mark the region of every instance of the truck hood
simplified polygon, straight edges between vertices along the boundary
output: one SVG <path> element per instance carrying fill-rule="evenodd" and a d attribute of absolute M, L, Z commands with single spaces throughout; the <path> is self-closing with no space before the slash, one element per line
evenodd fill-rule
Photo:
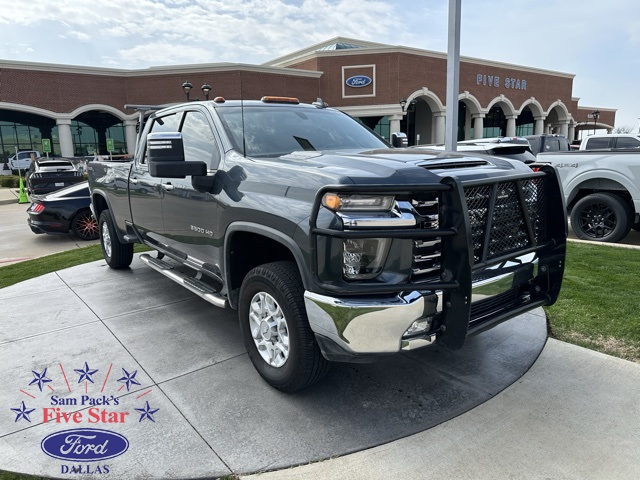
<path fill-rule="evenodd" d="M 530 168 L 523 163 L 482 154 L 470 154 L 422 149 L 381 149 L 358 151 L 354 150 L 336 151 L 297 151 L 279 158 L 304 163 L 308 166 L 314 166 L 326 173 L 330 173 L 350 178 L 355 184 L 405 184 L 429 182 L 439 182 L 439 177 L 454 176 L 464 180 L 491 178 L 511 173 L 530 172 Z"/>

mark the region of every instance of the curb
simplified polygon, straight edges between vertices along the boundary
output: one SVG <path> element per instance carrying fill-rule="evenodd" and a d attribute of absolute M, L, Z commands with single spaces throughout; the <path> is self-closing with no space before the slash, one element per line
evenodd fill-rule
<path fill-rule="evenodd" d="M 18 192 L 11 188 L 12 189 L 6 188 L 8 189 L 2 189 L 2 193 L 0 196 L 0 205 L 5 205 L 9 204 L 18 203 L 19 197 L 19 196 Z M 11 193 L 11 195 L 4 193 L 5 191 Z"/>

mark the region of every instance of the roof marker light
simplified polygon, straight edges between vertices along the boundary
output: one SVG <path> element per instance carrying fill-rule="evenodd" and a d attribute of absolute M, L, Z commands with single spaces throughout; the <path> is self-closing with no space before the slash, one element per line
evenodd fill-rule
<path fill-rule="evenodd" d="M 298 99 L 293 97 L 273 96 L 263 96 L 261 99 L 262 102 L 267 103 L 281 103 L 298 104 L 300 103 Z"/>

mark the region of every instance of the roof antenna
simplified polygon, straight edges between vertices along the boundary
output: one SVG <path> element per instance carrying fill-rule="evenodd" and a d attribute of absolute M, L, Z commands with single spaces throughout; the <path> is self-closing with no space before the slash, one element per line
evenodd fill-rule
<path fill-rule="evenodd" d="M 240 93 L 241 111 L 242 133 L 242 141 L 243 155 L 246 159 L 246 152 L 245 129 L 244 117 L 243 102 L 243 87 L 242 70 L 240 70 Z"/>

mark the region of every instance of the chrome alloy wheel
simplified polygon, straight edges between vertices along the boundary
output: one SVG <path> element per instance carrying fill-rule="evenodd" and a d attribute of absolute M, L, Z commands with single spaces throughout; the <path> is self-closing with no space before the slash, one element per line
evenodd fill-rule
<path fill-rule="evenodd" d="M 250 303 L 249 322 L 250 331 L 258 351 L 266 363 L 271 366 L 277 368 L 282 367 L 287 361 L 289 354 L 289 333 L 286 319 L 280 307 L 274 298 L 269 294 L 265 292 L 259 292 L 253 296 Z"/>
<path fill-rule="evenodd" d="M 102 243 L 105 253 L 108 257 L 112 257 L 112 245 L 108 226 L 105 222 L 102 225 Z"/>

